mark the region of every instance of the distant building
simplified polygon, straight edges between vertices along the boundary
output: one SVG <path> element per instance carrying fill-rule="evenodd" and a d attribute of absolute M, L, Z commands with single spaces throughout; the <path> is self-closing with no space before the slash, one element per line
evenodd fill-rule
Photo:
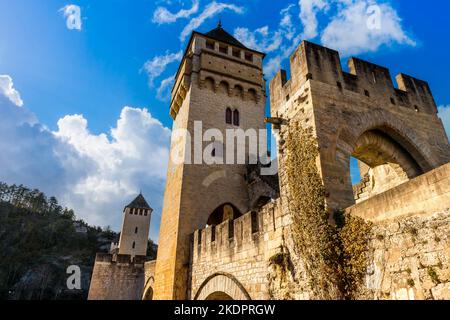
<path fill-rule="evenodd" d="M 138 300 L 142 298 L 146 278 L 145 273 L 146 256 L 150 223 L 153 210 L 148 204 L 143 195 L 139 194 L 133 201 L 124 208 L 123 213 L 123 222 L 118 243 L 111 243 L 110 253 L 97 253 L 92 276 L 88 299 L 91 300 Z M 152 266 L 155 263 L 149 262 Z"/>

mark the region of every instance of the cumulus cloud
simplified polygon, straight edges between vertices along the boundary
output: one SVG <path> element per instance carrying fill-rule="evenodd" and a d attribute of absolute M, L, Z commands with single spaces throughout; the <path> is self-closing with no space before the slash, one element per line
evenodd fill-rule
<path fill-rule="evenodd" d="M 214 1 L 207 5 L 201 14 L 195 18 L 193 18 L 187 26 L 183 30 L 180 35 L 180 41 L 184 41 L 189 34 L 201 25 L 208 19 L 213 17 L 225 10 L 229 10 L 239 14 L 241 14 L 244 12 L 244 8 L 231 4 L 223 3 L 219 3 Z"/>
<path fill-rule="evenodd" d="M 76 30 L 81 31 L 82 27 L 81 10 L 82 9 L 78 6 L 73 4 L 70 4 L 60 9 L 66 19 L 66 25 L 69 30 Z"/>
<path fill-rule="evenodd" d="M 181 61 L 183 54 L 182 50 L 176 53 L 171 53 L 167 52 L 164 55 L 156 56 L 152 59 L 147 61 L 144 65 L 143 68 L 148 75 L 149 85 L 153 88 L 154 80 L 162 74 L 166 69 L 168 65 L 174 62 Z"/>
<path fill-rule="evenodd" d="M 127 107 L 123 108 L 115 126 L 107 133 L 93 134 L 89 129 L 88 121 L 81 115 L 68 115 L 59 120 L 57 130 L 52 132 L 39 122 L 34 114 L 24 107 L 19 108 L 5 96 L 0 95 L 0 151 L 0 180 L 9 183 L 23 184 L 31 188 L 39 188 L 50 196 L 55 195 L 63 205 L 73 208 L 79 217 L 92 224 L 104 226 L 109 225 L 118 230 L 121 224 L 123 206 L 132 200 L 141 189 L 155 210 L 151 231 L 151 237 L 156 239 L 158 235 L 158 228 L 162 202 L 166 169 L 169 157 L 170 130 L 166 128 L 145 109 Z"/>
<path fill-rule="evenodd" d="M 116 226 L 120 226 L 121 210 L 125 202 L 135 196 L 138 190 L 142 189 L 148 196 L 150 202 L 157 208 L 161 207 L 162 193 L 169 155 L 170 130 L 166 128 L 145 109 L 124 107 L 117 122 L 116 127 L 111 130 L 110 135 L 103 133 L 96 135 L 91 133 L 88 128 L 88 121 L 81 115 L 72 115 L 66 116 L 58 121 L 58 130 L 53 133 L 56 138 L 75 151 L 76 155 L 84 160 L 74 164 L 74 159 L 59 151 L 57 155 L 64 168 L 73 168 L 79 166 L 76 171 L 87 168 L 87 172 L 81 177 L 77 177 L 72 183 L 71 191 L 61 196 L 65 203 L 86 215 L 92 223 L 104 224 L 106 220 Z"/>
<path fill-rule="evenodd" d="M 31 188 L 38 188 L 50 195 L 64 194 L 68 185 L 68 181 L 74 176 L 82 176 L 83 172 L 75 172 L 75 170 L 66 170 L 58 159 L 56 155 L 57 150 L 66 149 L 65 155 L 76 163 L 80 160 L 71 148 L 57 140 L 51 132 L 38 122 L 36 116 L 24 107 L 19 108 L 6 97 L 0 96 L 0 117 L 1 121 L 0 130 L 0 151 L 0 180 L 9 183 L 23 184 Z"/>
<path fill-rule="evenodd" d="M 192 3 L 192 7 L 189 9 L 183 9 L 179 10 L 177 13 L 172 13 L 166 8 L 161 6 L 156 9 L 154 13 L 152 21 L 159 24 L 164 24 L 176 22 L 178 19 L 183 18 L 187 18 L 194 14 L 198 12 L 199 8 L 199 0 L 193 0 Z"/>
<path fill-rule="evenodd" d="M 448 106 L 441 106 L 438 108 L 439 114 L 438 114 L 440 118 L 441 118 L 447 133 L 448 138 L 450 139 L 450 105 Z"/>
<path fill-rule="evenodd" d="M 0 94 L 6 97 L 7 98 L 18 107 L 22 107 L 23 106 L 23 102 L 21 98 L 20 94 L 14 87 L 13 81 L 11 77 L 8 75 L 0 75 Z"/>
<path fill-rule="evenodd" d="M 362 0 L 351 1 L 347 0 L 342 3 L 338 12 L 324 30 L 322 35 L 321 40 L 324 45 L 340 51 L 343 56 L 347 56 L 364 52 L 376 51 L 383 45 L 398 44 L 414 46 L 415 42 L 406 34 L 402 27 L 400 18 L 395 10 L 389 4 L 385 3 L 377 5 L 372 1 Z"/>

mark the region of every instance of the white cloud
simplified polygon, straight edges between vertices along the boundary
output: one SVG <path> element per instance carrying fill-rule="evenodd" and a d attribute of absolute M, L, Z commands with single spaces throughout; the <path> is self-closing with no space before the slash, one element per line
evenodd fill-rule
<path fill-rule="evenodd" d="M 9 75 L 0 75 L 0 94 L 1 94 L 8 98 L 11 102 L 15 104 L 16 106 L 21 107 L 23 106 L 23 102 L 21 98 L 20 94 L 14 87 L 14 85 L 12 79 Z"/>
<path fill-rule="evenodd" d="M 171 97 L 171 90 L 175 80 L 173 75 L 161 81 L 160 85 L 157 91 L 157 99 L 161 100 L 162 101 L 170 101 Z"/>
<path fill-rule="evenodd" d="M 63 205 L 73 208 L 78 216 L 92 224 L 104 226 L 111 225 L 114 229 L 119 230 L 121 223 L 123 207 L 134 198 L 141 189 L 156 211 L 152 219 L 151 236 L 154 240 L 158 237 L 158 230 L 163 194 L 166 169 L 169 157 L 170 130 L 166 128 L 145 109 L 124 107 L 116 124 L 108 133 L 93 134 L 88 128 L 88 121 L 81 115 L 68 115 L 58 121 L 58 128 L 54 133 L 37 121 L 35 115 L 25 108 L 19 108 L 6 97 L 0 95 L 0 151 L 0 180 L 9 183 L 23 184 L 31 188 L 39 188 L 50 196 L 56 196 Z"/>
<path fill-rule="evenodd" d="M 234 30 L 234 37 L 241 42 L 246 46 L 250 48 L 261 52 L 268 53 L 278 50 L 283 41 L 283 37 L 281 31 L 279 30 L 275 32 L 270 32 L 268 26 L 264 26 L 253 31 L 251 31 L 247 28 L 239 27 Z"/>
<path fill-rule="evenodd" d="M 78 6 L 73 4 L 69 4 L 59 10 L 64 13 L 63 14 L 66 19 L 66 25 L 69 30 L 76 30 L 81 31 L 82 27 L 81 10 L 82 9 Z"/>
<path fill-rule="evenodd" d="M 207 5 L 202 13 L 197 17 L 192 19 L 188 25 L 184 28 L 180 35 L 180 41 L 184 41 L 189 34 L 201 25 L 208 19 L 213 17 L 225 10 L 230 10 L 236 13 L 241 14 L 244 12 L 244 8 L 231 4 L 223 3 L 219 3 L 214 1 Z"/>
<path fill-rule="evenodd" d="M 159 24 L 172 23 L 177 21 L 178 19 L 183 18 L 187 18 L 191 16 L 193 14 L 197 13 L 199 8 L 199 0 L 193 0 L 192 3 L 192 7 L 189 9 L 182 9 L 180 10 L 176 13 L 171 13 L 167 8 L 163 7 L 159 7 L 155 10 L 152 21 Z"/>
<path fill-rule="evenodd" d="M 167 51 L 165 55 L 157 56 L 152 59 L 147 61 L 142 68 L 147 72 L 148 76 L 149 85 L 152 87 L 155 79 L 161 75 L 166 69 L 168 65 L 174 62 L 181 61 L 183 54 L 182 50 L 176 53 L 168 53 Z"/>
<path fill-rule="evenodd" d="M 407 36 L 401 25 L 401 20 L 395 10 L 387 3 L 381 4 L 374 6 L 375 2 L 368 0 L 346 0 L 340 5 L 340 9 L 325 29 L 321 37 L 322 44 L 337 50 L 344 56 L 379 50 L 382 45 L 399 44 L 415 46 L 415 42 Z"/>
<path fill-rule="evenodd" d="M 293 4 L 289 4 L 286 8 L 282 9 L 280 13 L 282 17 L 282 18 L 280 22 L 280 28 L 283 32 L 285 37 L 289 40 L 292 40 L 295 35 L 296 31 L 296 29 L 292 20 L 292 17 L 290 13 L 291 8 L 293 8 L 296 6 Z"/>
<path fill-rule="evenodd" d="M 288 57 L 299 43 L 300 39 L 300 35 L 297 35 L 297 30 L 292 20 L 291 9 L 295 7 L 294 3 L 289 5 L 280 11 L 281 18 L 278 29 L 274 32 L 270 32 L 267 25 L 252 32 L 245 28 L 236 28 L 234 32 L 235 37 L 249 47 L 267 53 L 274 52 L 277 54 L 268 59 L 264 67 L 265 76 L 271 77 L 279 70 L 282 61 Z M 288 41 L 290 45 L 283 44 L 284 39 Z"/>
<path fill-rule="evenodd" d="M 268 60 L 269 61 L 265 64 L 264 71 L 265 75 L 271 78 L 278 72 L 281 66 L 281 64 L 284 59 L 281 55 L 278 55 L 274 57 Z"/>
<path fill-rule="evenodd" d="M 318 24 L 317 13 L 321 11 L 329 9 L 329 1 L 325 0 L 299 0 L 300 14 L 300 19 L 302 23 L 304 29 L 302 34 L 302 38 L 309 39 L 315 38 L 318 34 Z"/>
<path fill-rule="evenodd" d="M 112 222 L 110 215 L 114 212 L 115 218 L 120 218 L 121 206 L 141 189 L 148 192 L 149 200 L 159 207 L 161 203 L 163 186 L 169 155 L 170 130 L 166 128 L 145 109 L 124 107 L 117 122 L 116 128 L 111 129 L 110 137 L 104 133 L 96 135 L 89 132 L 87 119 L 80 115 L 72 115 L 66 116 L 58 121 L 58 130 L 53 133 L 56 138 L 75 151 L 76 156 L 85 160 L 75 163 L 73 157 L 68 157 L 64 149 L 56 153 L 63 167 L 77 171 L 88 170 L 84 175 L 73 180 L 70 192 L 62 195 L 62 200 L 78 212 L 84 214 L 93 223 L 103 224 L 107 221 Z M 117 226 L 118 220 L 113 224 Z"/>
<path fill-rule="evenodd" d="M 448 138 L 450 139 L 450 105 L 448 106 L 441 106 L 438 108 L 439 114 L 438 114 L 440 118 L 441 118 L 447 133 Z"/>
<path fill-rule="evenodd" d="M 280 31 L 277 31 L 271 34 L 267 25 L 263 27 L 259 28 L 252 32 L 246 28 L 236 28 L 234 32 L 234 36 L 240 41 L 248 47 L 261 52 L 269 53 L 273 51 L 278 49 L 282 42 L 282 35 Z"/>
<path fill-rule="evenodd" d="M 322 45 L 338 50 L 342 56 L 376 51 L 384 45 L 390 45 L 394 44 L 415 46 L 415 41 L 411 39 L 403 29 L 401 24 L 401 20 L 394 8 L 388 3 L 379 4 L 374 0 L 299 0 L 298 5 L 290 4 L 280 12 L 281 18 L 278 29 L 273 33 L 280 32 L 282 36 L 281 44 L 277 43 L 278 47 L 273 50 L 266 60 L 264 68 L 266 76 L 270 78 L 279 70 L 282 62 L 290 56 L 302 40 L 314 39 L 319 36 Z M 239 28 L 234 32 L 236 36 L 245 43 L 258 47 L 266 52 L 264 44 L 270 43 L 270 37 L 263 38 L 264 34 L 257 29 L 253 33 L 244 28 Z M 299 17 L 303 30 L 297 26 L 292 14 L 296 8 L 300 13 Z"/>

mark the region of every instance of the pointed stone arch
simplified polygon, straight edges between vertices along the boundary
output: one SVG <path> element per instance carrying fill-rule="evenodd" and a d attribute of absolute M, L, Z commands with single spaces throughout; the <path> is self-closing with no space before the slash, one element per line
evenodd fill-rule
<path fill-rule="evenodd" d="M 206 278 L 200 286 L 195 295 L 193 300 L 212 300 L 217 297 L 220 300 L 227 296 L 234 300 L 252 300 L 249 294 L 243 285 L 238 281 L 236 277 L 228 273 L 222 272 L 218 272 L 213 274 Z"/>
<path fill-rule="evenodd" d="M 407 126 L 402 120 L 387 113 L 380 109 L 376 109 L 365 113 L 352 113 L 349 121 L 343 121 L 335 134 L 331 136 L 331 140 L 326 148 L 321 148 L 321 158 L 324 183 L 327 187 L 328 205 L 334 209 L 341 209 L 355 204 L 356 198 L 350 175 L 350 157 L 354 157 L 373 168 L 383 164 L 390 165 L 391 169 L 399 174 L 407 176 L 406 181 L 430 170 L 439 165 L 427 156 L 429 149 L 429 143 L 419 136 L 414 134 L 414 129 Z M 380 159 L 385 163 L 377 163 L 374 157 L 375 152 L 380 152 Z M 383 192 L 388 190 L 381 188 Z"/>
<path fill-rule="evenodd" d="M 432 153 L 429 149 L 427 141 L 422 141 L 422 139 L 414 134 L 414 129 L 409 127 L 401 120 L 388 115 L 382 109 L 378 109 L 365 113 L 352 114 L 353 118 L 351 122 L 357 124 L 353 126 L 348 126 L 348 123 L 344 123 L 339 129 L 333 150 L 330 154 L 333 158 L 338 158 L 343 153 L 352 153 L 358 140 L 365 132 L 376 130 L 380 131 L 387 135 L 406 150 L 415 160 L 424 172 L 430 171 L 439 164 L 434 164 L 431 160 L 427 159 L 426 155 Z"/>
<path fill-rule="evenodd" d="M 233 204 L 229 202 L 225 203 L 224 203 L 219 206 L 210 214 L 208 218 L 207 225 L 211 226 L 215 226 L 218 225 L 227 220 L 234 220 L 242 215 L 241 211 Z"/>
<path fill-rule="evenodd" d="M 143 293 L 142 300 L 153 300 L 153 293 L 154 277 L 151 276 L 147 281 L 144 287 L 144 291 Z"/>

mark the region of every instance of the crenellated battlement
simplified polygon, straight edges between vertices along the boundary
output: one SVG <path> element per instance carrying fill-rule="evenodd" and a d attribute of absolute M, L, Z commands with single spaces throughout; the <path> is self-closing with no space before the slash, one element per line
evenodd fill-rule
<path fill-rule="evenodd" d="M 280 70 L 270 83 L 270 91 L 271 107 L 273 116 L 281 108 L 310 80 L 328 84 L 334 87 L 337 92 L 348 91 L 362 95 L 369 99 L 374 101 L 381 107 L 391 107 L 402 106 L 422 113 L 437 114 L 437 108 L 428 83 L 404 74 L 400 74 L 396 77 L 397 89 L 394 85 L 389 69 L 357 58 L 351 58 L 348 62 L 349 72 L 343 71 L 339 54 L 337 51 L 309 42 L 303 41 L 290 58 L 291 79 L 287 79 L 285 70 Z"/>
<path fill-rule="evenodd" d="M 282 211 L 279 206 L 279 200 L 267 204 L 258 211 L 249 212 L 234 220 L 235 221 L 228 220 L 218 225 L 195 231 L 192 238 L 193 256 L 193 262 L 208 261 L 218 256 L 229 255 L 231 251 L 233 256 L 239 258 L 239 254 L 248 250 L 262 248 L 262 254 L 278 249 L 281 239 L 277 239 L 273 242 L 268 242 L 267 238 L 274 239 L 274 237 L 269 235 L 281 230 L 281 228 L 289 224 L 289 216 L 283 216 Z"/>
<path fill-rule="evenodd" d="M 136 267 L 143 268 L 146 260 L 146 256 L 137 256 L 133 257 L 130 255 L 121 254 L 101 253 L 97 253 L 96 256 L 95 263 L 109 264 L 113 265 L 122 266 L 131 266 Z"/>
<path fill-rule="evenodd" d="M 123 254 L 97 253 L 93 270 L 89 292 L 88 300 L 140 300 L 142 296 L 143 292 L 145 276 L 145 256 L 136 256 L 132 259 L 131 255 Z"/>

